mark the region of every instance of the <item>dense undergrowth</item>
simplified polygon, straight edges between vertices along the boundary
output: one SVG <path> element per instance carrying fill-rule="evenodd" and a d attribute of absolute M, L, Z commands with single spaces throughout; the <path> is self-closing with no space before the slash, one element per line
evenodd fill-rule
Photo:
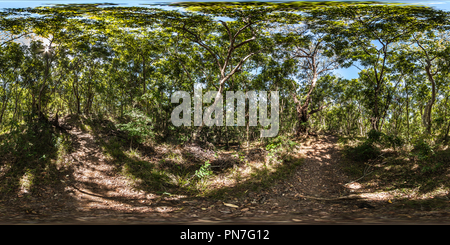
<path fill-rule="evenodd" d="M 114 165 L 116 174 L 127 177 L 136 189 L 159 194 L 179 194 L 209 197 L 242 196 L 250 190 L 257 191 L 265 189 L 290 176 L 303 160 L 291 152 L 297 143 L 283 136 L 263 141 L 252 142 L 248 148 L 240 145 L 216 145 L 212 147 L 199 143 L 172 144 L 158 140 L 157 134 L 151 131 L 148 118 L 138 113 L 131 112 L 122 118 L 71 116 L 64 117 L 62 124 L 69 128 L 77 128 L 92 135 L 100 148 L 108 163 Z M 68 130 L 58 130 L 51 123 L 39 121 L 31 124 L 19 126 L 1 135 L 0 194 L 23 194 L 32 195 L 39 186 L 51 186 L 59 184 L 62 176 L 70 175 L 71 162 L 67 155 L 77 150 L 77 142 Z"/>
<path fill-rule="evenodd" d="M 283 137 L 278 137 L 268 141 L 263 145 L 259 142 L 253 142 L 248 149 L 237 145 L 229 147 L 225 144 L 212 146 L 207 144 L 187 142 L 183 144 L 173 144 L 166 142 L 157 142 L 157 134 L 138 129 L 143 128 L 149 121 L 140 117 L 141 125 L 133 124 L 134 132 L 130 133 L 127 129 L 126 122 L 114 123 L 109 120 L 97 120 L 89 121 L 90 128 L 101 146 L 106 156 L 117 165 L 117 172 L 132 180 L 136 188 L 145 191 L 172 194 L 183 194 L 214 197 L 219 198 L 225 196 L 240 196 L 251 190 L 257 191 L 268 187 L 292 174 L 294 169 L 301 164 L 302 160 L 291 154 L 292 148 L 297 144 Z M 119 137 L 110 137 L 111 133 L 121 136 Z M 135 120 L 128 118 L 128 123 Z M 109 125 L 106 129 L 103 125 Z"/>
<path fill-rule="evenodd" d="M 152 131 L 139 130 L 148 127 L 149 121 L 140 114 L 130 113 L 125 118 L 85 117 L 69 116 L 64 119 L 64 125 L 77 128 L 92 135 L 109 163 L 114 165 L 117 174 L 127 177 L 136 189 L 159 194 L 178 194 L 220 198 L 226 196 L 241 196 L 250 191 L 260 191 L 288 178 L 303 161 L 293 152 L 298 143 L 287 136 L 280 136 L 266 140 L 253 142 L 247 148 L 245 144 L 228 147 L 224 144 L 211 146 L 188 142 L 181 144 L 173 144 L 157 140 L 157 135 Z M 446 197 L 450 188 L 450 147 L 442 143 L 432 143 L 424 137 L 415 138 L 412 144 L 406 144 L 399 138 L 373 131 L 366 137 L 339 137 L 338 142 L 343 150 L 344 157 L 342 165 L 351 178 L 373 191 L 389 192 L 400 200 L 424 200 L 431 197 Z M 77 149 L 77 144 L 69 131 L 56 129 L 51 123 L 36 121 L 25 125 L 15 126 L 8 132 L 0 135 L 0 194 L 32 195 L 39 186 L 56 186 L 69 171 L 71 162 L 66 157 Z M 134 131 L 128 130 L 131 124 Z"/>
<path fill-rule="evenodd" d="M 70 135 L 54 128 L 51 124 L 40 120 L 23 125 L 14 125 L 10 131 L 1 135 L 0 136 L 0 193 L 32 193 L 38 185 L 49 185 L 58 183 L 61 175 L 65 174 L 65 165 L 64 156 L 73 150 L 72 139 Z"/>
<path fill-rule="evenodd" d="M 367 138 L 357 137 L 340 137 L 338 141 L 343 150 L 345 162 L 343 164 L 346 171 L 352 178 L 360 183 L 365 187 L 373 191 L 389 193 L 399 200 L 403 200 L 407 203 L 412 200 L 419 200 L 422 202 L 431 198 L 436 198 L 448 201 L 448 195 L 450 188 L 450 150 L 449 146 L 442 143 L 436 143 L 432 142 L 424 136 L 415 138 L 412 144 L 406 144 L 400 139 L 377 132 L 370 132 Z"/>

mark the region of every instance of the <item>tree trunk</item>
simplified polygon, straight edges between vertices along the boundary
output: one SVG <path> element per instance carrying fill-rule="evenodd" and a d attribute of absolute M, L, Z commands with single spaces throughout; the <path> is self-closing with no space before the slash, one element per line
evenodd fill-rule
<path fill-rule="evenodd" d="M 308 123 L 309 115 L 307 111 L 307 107 L 301 107 L 297 109 L 298 122 L 299 124 L 297 130 L 297 135 L 299 136 L 303 134 L 306 134 L 308 130 Z"/>
<path fill-rule="evenodd" d="M 40 89 L 38 94 L 38 98 L 37 111 L 40 118 L 41 118 L 45 117 L 42 108 L 42 96 L 44 91 L 46 87 L 46 84 L 49 76 L 50 70 L 49 72 L 50 67 L 49 58 L 50 57 L 46 56 L 46 67 L 44 71 L 44 76 L 43 83 Z"/>
<path fill-rule="evenodd" d="M 141 53 L 142 57 L 142 61 L 143 69 L 142 77 L 143 95 L 147 94 L 146 93 L 146 62 L 145 55 Z M 143 105 L 144 103 L 143 109 L 147 114 L 148 112 L 148 101 L 144 100 L 143 101 Z"/>
<path fill-rule="evenodd" d="M 94 94 L 95 93 L 92 92 L 88 93 L 88 97 L 85 105 L 84 111 L 86 115 L 89 115 L 92 107 L 93 97 L 94 99 Z"/>
<path fill-rule="evenodd" d="M 20 93 L 22 90 L 21 88 L 20 92 L 15 91 L 17 92 L 16 93 L 15 106 L 13 116 L 13 122 L 16 118 L 18 110 L 19 111 L 18 107 L 19 109 L 18 100 L 19 102 L 19 97 Z M 0 119 L 0 123 L 1 125 L 1 121 Z"/>
<path fill-rule="evenodd" d="M 249 120 L 250 122 L 249 118 L 247 121 L 246 130 L 247 145 L 247 149 L 249 149 Z"/>
<path fill-rule="evenodd" d="M 74 95 L 76 102 L 77 114 L 80 115 L 81 113 L 80 103 L 80 99 L 78 91 L 78 78 L 76 77 L 74 81 L 73 86 Z"/>
<path fill-rule="evenodd" d="M 214 108 L 217 104 L 224 89 L 225 82 L 233 76 L 236 72 L 240 71 L 243 65 L 249 58 L 263 50 L 252 52 L 248 54 L 243 58 L 226 74 L 228 67 L 232 61 L 232 55 L 236 49 L 248 43 L 252 42 L 256 39 L 256 35 L 252 27 L 252 22 L 248 20 L 243 22 L 247 24 L 235 32 L 237 33 L 232 34 L 231 30 L 225 21 L 220 20 L 220 21 L 226 30 L 228 34 L 230 43 L 229 44 L 228 51 L 222 64 L 221 62 L 220 62 L 215 52 L 199 38 L 199 36 L 183 26 L 182 30 L 194 36 L 195 38 L 190 40 L 195 42 L 207 50 L 214 58 L 216 62 L 217 67 L 220 72 L 220 77 L 218 90 L 213 105 L 209 108 Z M 243 41 L 236 45 L 235 43 L 238 37 L 245 29 L 249 29 L 253 33 L 252 37 Z M 194 133 L 193 141 L 195 141 L 198 135 L 201 131 L 204 125 L 203 120 L 201 124 Z"/>
<path fill-rule="evenodd" d="M 409 116 L 409 97 L 408 86 L 407 86 L 408 84 L 405 79 L 406 100 L 406 112 L 407 128 L 407 138 L 409 143 L 410 135 L 410 124 L 409 119 L 410 121 Z"/>
<path fill-rule="evenodd" d="M 215 107 L 221 98 L 221 95 L 224 89 L 225 82 L 235 73 L 231 74 L 231 73 L 225 77 L 221 78 L 221 79 L 219 82 L 219 90 L 218 90 L 213 103 L 209 108 L 215 108 Z M 201 131 L 204 126 L 203 113 L 202 114 L 202 124 L 195 130 L 194 134 L 193 141 L 196 141 Z M 224 114 L 224 115 L 226 119 L 226 114 Z M 228 138 L 227 140 L 227 146 L 228 144 Z M 228 132 L 227 134 L 227 139 L 228 137 Z"/>
<path fill-rule="evenodd" d="M 378 98 L 378 94 L 376 91 L 375 95 L 374 104 L 372 111 L 372 115 L 370 119 L 371 121 L 371 129 L 374 130 L 379 131 L 379 126 L 380 120 L 379 113 Z"/>
<path fill-rule="evenodd" d="M 305 102 L 302 105 L 300 100 L 298 100 L 296 94 L 292 94 L 295 104 L 296 102 L 297 108 L 298 126 L 296 134 L 299 136 L 303 134 L 306 134 L 308 130 L 308 122 L 310 115 L 308 112 L 309 105 L 311 101 L 311 96 L 314 90 L 318 78 L 318 74 L 314 65 L 313 72 L 313 76 L 311 81 L 309 90 L 306 96 Z"/>
<path fill-rule="evenodd" d="M 449 138 L 450 126 L 450 120 L 444 137 L 444 142 L 448 143 L 449 142 Z"/>
<path fill-rule="evenodd" d="M 5 81 L 3 84 L 3 89 L 5 92 L 4 97 L 3 95 L 2 106 L 0 116 L 0 125 L 2 125 L 3 118 L 4 114 L 4 112 L 6 109 L 6 107 L 9 95 L 11 94 L 9 92 L 8 94 L 6 87 L 7 83 Z"/>
<path fill-rule="evenodd" d="M 3 118 L 4 112 L 6 108 L 6 101 L 4 101 L 3 104 L 0 115 L 0 125 L 2 125 Z"/>
<path fill-rule="evenodd" d="M 428 64 L 425 68 L 427 75 L 428 79 L 430 82 L 432 86 L 432 96 L 430 100 L 428 102 L 425 107 L 425 110 L 422 118 L 425 129 L 426 134 L 431 134 L 432 121 L 431 118 L 432 108 L 435 101 L 436 95 L 436 85 L 432 74 L 431 73 L 431 64 Z"/>

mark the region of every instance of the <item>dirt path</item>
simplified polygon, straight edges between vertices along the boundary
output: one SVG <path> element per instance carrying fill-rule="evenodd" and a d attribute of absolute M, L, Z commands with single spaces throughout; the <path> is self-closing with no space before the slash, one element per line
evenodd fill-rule
<path fill-rule="evenodd" d="M 61 184 L 56 188 L 43 190 L 42 195 L 25 200 L 18 200 L 10 202 L 9 206 L 0 206 L 1 215 L 0 223 L 144 223 L 151 224 L 160 222 L 169 223 L 224 223 L 228 222 L 245 224 L 258 222 L 287 223 L 348 223 L 425 222 L 448 221 L 448 216 L 441 212 L 424 212 L 407 210 L 393 211 L 385 201 L 366 199 L 349 199 L 326 201 L 321 199 L 337 198 L 356 193 L 346 184 L 349 180 L 343 173 L 340 164 L 340 153 L 336 146 L 337 138 L 333 136 L 322 136 L 309 143 L 297 147 L 293 153 L 305 159 L 303 163 L 291 177 L 267 189 L 257 193 L 249 192 L 243 199 L 213 200 L 203 198 L 163 196 L 135 190 L 127 179 L 117 173 L 117 166 L 107 160 L 92 135 L 76 128 L 70 131 L 78 145 L 68 158 L 71 167 L 61 178 Z"/>
<path fill-rule="evenodd" d="M 124 177 L 116 173 L 115 165 L 107 161 L 101 150 L 91 134 L 82 131 L 78 129 L 73 129 L 70 133 L 76 137 L 75 142 L 79 142 L 77 150 L 69 156 L 73 161 L 72 178 L 68 180 L 66 189 L 72 193 L 72 201 L 76 202 L 80 211 L 95 211 L 102 210 L 127 211 L 132 212 L 136 211 L 145 212 L 151 211 L 143 200 L 148 200 L 147 195 L 143 192 L 136 191 L 132 187 L 132 183 Z M 133 203 L 137 201 L 141 201 L 137 208 Z"/>
<path fill-rule="evenodd" d="M 336 147 L 337 137 L 331 136 L 325 136 L 314 141 L 309 145 L 297 148 L 298 153 L 302 155 L 305 159 L 304 163 L 300 171 L 296 173 L 298 190 L 305 195 L 325 198 L 342 196 L 347 194 L 344 185 L 348 180 L 339 167 L 340 153 Z"/>

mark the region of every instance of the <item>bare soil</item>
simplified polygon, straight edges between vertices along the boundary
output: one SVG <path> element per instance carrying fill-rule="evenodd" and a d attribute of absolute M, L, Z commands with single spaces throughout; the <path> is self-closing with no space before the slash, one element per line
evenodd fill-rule
<path fill-rule="evenodd" d="M 70 166 L 60 176 L 60 183 L 55 186 L 40 186 L 38 192 L 32 195 L 20 194 L 4 196 L 0 203 L 0 224 L 19 224 L 23 223 L 40 224 L 44 223 L 59 224 L 161 224 L 189 224 L 193 223 L 210 224 L 221 223 L 244 224 L 255 223 L 302 224 L 393 223 L 444 223 L 450 221 L 449 211 L 448 207 L 437 210 L 424 209 L 419 207 L 411 208 L 395 202 L 389 197 L 362 189 L 357 181 L 347 184 L 351 181 L 342 169 L 341 153 L 337 146 L 337 137 L 329 135 L 319 136 L 295 148 L 294 153 L 305 160 L 288 179 L 275 183 L 269 188 L 257 192 L 249 191 L 243 197 L 220 200 L 207 198 L 158 194 L 135 189 L 128 179 L 117 173 L 116 165 L 106 158 L 91 134 L 74 128 L 70 131 L 77 144 L 74 151 L 66 159 Z"/>

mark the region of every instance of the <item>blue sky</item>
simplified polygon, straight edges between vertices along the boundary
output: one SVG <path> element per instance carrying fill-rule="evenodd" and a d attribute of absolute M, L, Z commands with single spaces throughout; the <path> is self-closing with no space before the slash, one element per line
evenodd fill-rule
<path fill-rule="evenodd" d="M 13 8 L 34 7 L 46 5 L 51 4 L 58 4 L 81 3 L 101 3 L 105 2 L 118 4 L 122 6 L 138 6 L 142 4 L 153 4 L 162 3 L 194 1 L 205 2 L 213 2 L 215 1 L 201 0 L 177 0 L 173 1 L 163 0 L 130 0 L 132 1 L 126 0 L 63 0 L 65 1 L 57 0 L 13 0 L 15 1 L 7 0 L 0 0 L 0 8 Z M 398 2 L 414 4 L 419 4 L 433 7 L 439 9 L 450 11 L 450 0 L 426 0 L 418 1 L 407 0 L 403 1 L 391 1 L 394 2 Z M 348 79 L 357 78 L 359 70 L 355 67 L 351 67 L 346 69 L 339 69 L 334 72 L 337 74 L 339 74 L 343 77 Z M 215 0 L 218 1 L 225 1 L 223 0 Z M 392 2 L 390 1 L 384 1 L 387 2 Z"/>

